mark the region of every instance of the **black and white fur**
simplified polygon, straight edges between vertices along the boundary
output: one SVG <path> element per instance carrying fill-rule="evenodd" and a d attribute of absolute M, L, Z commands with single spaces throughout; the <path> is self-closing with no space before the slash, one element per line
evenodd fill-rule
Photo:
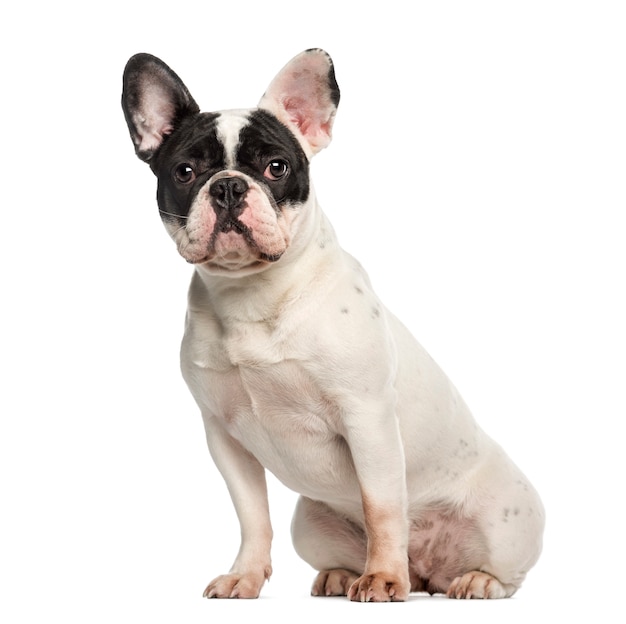
<path fill-rule="evenodd" d="M 339 95 L 332 62 L 326 52 L 314 49 L 296 56 L 274 79 L 257 108 L 203 114 L 178 76 L 159 59 L 142 53 L 129 60 L 124 77 L 123 107 L 137 155 L 149 163 L 158 180 L 158 205 L 164 224 L 181 254 L 194 268 L 181 356 L 183 375 L 202 412 L 210 451 L 227 484 L 241 525 L 241 546 L 230 571 L 208 583 L 206 597 L 256 597 L 271 572 L 270 549 L 272 537 L 265 480 L 265 468 L 300 495 L 291 530 L 296 551 L 319 572 L 312 589 L 314 595 L 344 595 L 359 601 L 405 600 L 411 591 L 443 592 L 454 598 L 502 598 L 515 593 L 540 554 L 544 519 L 542 504 L 528 480 L 476 423 L 454 386 L 396 317 L 378 300 L 361 265 L 342 249 L 316 199 L 309 175 L 309 159 L 329 143 Z"/>

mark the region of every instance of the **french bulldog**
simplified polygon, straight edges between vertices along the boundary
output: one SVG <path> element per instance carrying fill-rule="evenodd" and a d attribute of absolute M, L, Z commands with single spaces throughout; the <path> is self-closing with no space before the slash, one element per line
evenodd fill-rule
<path fill-rule="evenodd" d="M 411 592 L 445 593 L 449 598 L 504 598 L 514 594 L 540 555 L 544 522 L 543 506 L 534 488 L 501 448 L 480 429 L 454 386 L 406 328 L 378 299 L 362 266 L 340 247 L 335 232 L 318 204 L 309 173 L 310 159 L 329 144 L 340 95 L 331 58 L 320 48 L 298 54 L 275 77 L 256 108 L 202 113 L 184 83 L 164 62 L 146 53 L 131 57 L 124 72 L 122 106 L 137 156 L 148 163 L 158 181 L 157 199 L 160 216 L 180 255 L 194 266 L 181 354 L 183 376 L 201 411 L 211 454 L 227 485 L 241 526 L 241 546 L 229 572 L 210 581 L 203 595 L 210 598 L 255 598 L 271 574 L 270 546 L 272 539 L 265 475 L 266 469 L 299 495 L 292 523 L 294 550 L 318 572 L 310 592 L 316 596 L 343 595 L 354 601 L 404 601 Z"/>

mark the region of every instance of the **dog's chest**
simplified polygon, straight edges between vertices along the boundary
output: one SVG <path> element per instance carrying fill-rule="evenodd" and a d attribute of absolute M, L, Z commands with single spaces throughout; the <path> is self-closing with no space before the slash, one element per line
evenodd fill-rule
<path fill-rule="evenodd" d="M 239 334 L 230 332 L 228 337 L 210 346 L 197 341 L 183 350 L 185 376 L 198 403 L 202 406 L 206 417 L 219 419 L 228 432 L 289 487 L 306 495 L 322 498 L 336 494 L 345 495 L 344 488 L 352 487 L 353 464 L 345 441 L 339 433 L 337 408 L 327 395 L 317 375 L 299 359 L 285 357 L 285 347 L 273 340 L 268 340 L 267 329 L 249 326 Z M 343 483 L 337 483 L 336 474 L 348 475 Z M 189 359 L 196 353 L 195 363 Z M 202 350 L 204 358 L 198 358 Z"/>

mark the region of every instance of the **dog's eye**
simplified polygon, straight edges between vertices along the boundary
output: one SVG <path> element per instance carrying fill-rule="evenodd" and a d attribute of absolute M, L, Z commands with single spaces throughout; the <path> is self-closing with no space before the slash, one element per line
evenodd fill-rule
<path fill-rule="evenodd" d="M 270 180 L 275 181 L 280 179 L 284 177 L 287 173 L 289 169 L 288 164 L 286 161 L 279 159 L 275 159 L 270 162 L 267 166 L 264 172 L 264 177 Z"/>
<path fill-rule="evenodd" d="M 174 172 L 174 176 L 176 180 L 180 183 L 185 184 L 192 182 L 195 178 L 195 173 L 193 168 L 190 164 L 186 163 L 182 163 L 175 168 Z"/>

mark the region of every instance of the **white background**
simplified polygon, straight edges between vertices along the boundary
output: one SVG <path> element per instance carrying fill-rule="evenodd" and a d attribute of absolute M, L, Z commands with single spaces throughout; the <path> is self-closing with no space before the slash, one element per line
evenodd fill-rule
<path fill-rule="evenodd" d="M 241 616 L 281 621 L 346 620 L 526 622 L 578 616 L 613 622 L 622 612 L 624 537 L 625 300 L 626 24 L 619 2 L 592 1 L 458 2 L 230 2 L 160 1 L 95 4 L 60 2 L 5 3 L 1 11 L 1 243 L 0 548 L 0 619 L 4 622 L 214 622 Z M 407 324 L 458 386 L 482 426 L 507 449 L 542 493 L 548 516 L 544 555 L 514 600 L 484 603 L 417 597 L 402 605 L 352 605 L 345 600 L 308 598 L 313 572 L 297 558 L 290 545 L 289 522 L 295 495 L 270 480 L 272 516 L 275 530 L 274 575 L 259 601 L 205 601 L 200 596 L 208 580 L 228 569 L 238 546 L 238 526 L 223 484 L 206 451 L 201 420 L 179 374 L 177 361 L 190 269 L 179 257 L 157 218 L 154 176 L 134 155 L 119 103 L 122 71 L 128 57 L 141 50 L 159 55 L 180 74 L 203 109 L 254 106 L 276 72 L 297 52 L 318 45 L 333 55 L 342 97 L 331 146 L 313 161 L 316 191 L 344 246 L 362 261 L 382 299 Z"/>

